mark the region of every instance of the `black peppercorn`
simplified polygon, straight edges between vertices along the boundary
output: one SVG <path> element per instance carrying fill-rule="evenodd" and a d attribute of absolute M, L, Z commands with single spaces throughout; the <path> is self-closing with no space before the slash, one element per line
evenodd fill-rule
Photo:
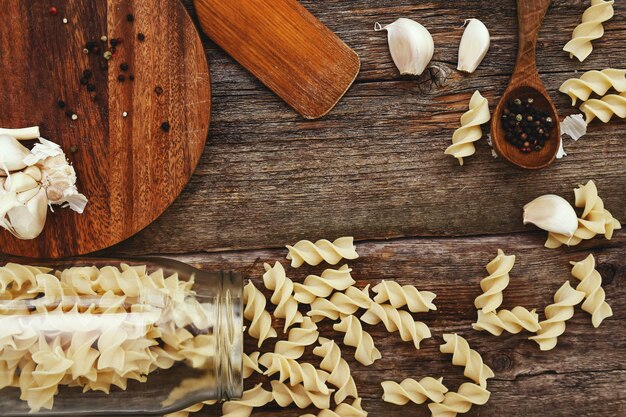
<path fill-rule="evenodd" d="M 57 102 L 57 106 L 61 109 L 65 108 L 66 104 L 63 100 L 58 100 Z"/>
<path fill-rule="evenodd" d="M 137 38 L 140 42 L 146 41 L 145 40 L 145 35 L 142 33 L 138 33 Z"/>
<path fill-rule="evenodd" d="M 119 82 L 123 82 L 127 79 L 126 78 L 123 74 L 119 74 L 121 75 L 118 75 L 117 79 Z"/>
<path fill-rule="evenodd" d="M 542 149 L 549 138 L 553 123 L 548 114 L 538 109 L 533 106 L 534 100 L 531 98 L 516 98 L 507 102 L 501 118 L 501 122 L 504 132 L 506 141 L 510 143 L 524 153 L 528 153 Z"/>
<path fill-rule="evenodd" d="M 154 92 L 159 96 L 164 92 L 163 88 L 160 86 L 156 86 Z"/>
<path fill-rule="evenodd" d="M 121 38 L 113 38 L 110 40 L 110 44 L 113 48 L 114 47 L 121 43 Z"/>
<path fill-rule="evenodd" d="M 126 17 L 126 19 L 127 21 L 132 23 L 133 21 L 134 23 L 134 15 L 132 14 L 128 14 Z"/>
<path fill-rule="evenodd" d="M 94 92 L 96 88 L 97 87 L 93 84 L 88 84 L 87 86 L 87 90 L 90 92 Z"/>
<path fill-rule="evenodd" d="M 123 63 L 120 65 L 120 69 L 123 71 L 127 71 L 129 69 L 129 65 L 127 63 Z"/>
<path fill-rule="evenodd" d="M 129 79 L 130 81 L 134 81 L 135 79 L 135 78 L 134 74 L 130 74 Z"/>
<path fill-rule="evenodd" d="M 171 127 L 169 122 L 166 121 L 161 124 L 161 128 L 165 133 L 169 132 Z"/>
<path fill-rule="evenodd" d="M 80 80 L 79 79 L 81 85 L 87 85 L 88 83 L 88 79 L 84 77 L 81 77 Z"/>
<path fill-rule="evenodd" d="M 85 45 L 85 49 L 89 50 L 87 51 L 92 51 L 96 44 L 94 41 L 88 41 Z"/>
<path fill-rule="evenodd" d="M 91 70 L 85 69 L 83 72 L 83 78 L 89 79 L 91 78 L 93 74 Z"/>

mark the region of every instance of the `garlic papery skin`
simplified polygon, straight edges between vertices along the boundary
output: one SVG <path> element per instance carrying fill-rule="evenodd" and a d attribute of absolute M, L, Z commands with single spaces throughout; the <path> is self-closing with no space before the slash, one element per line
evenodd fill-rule
<path fill-rule="evenodd" d="M 0 170 L 3 176 L 8 174 L 8 172 L 20 170 L 26 167 L 27 165 L 24 160 L 31 152 L 12 136 L 8 135 L 0 135 Z"/>
<path fill-rule="evenodd" d="M 549 194 L 538 197 L 524 206 L 523 217 L 523 223 L 526 224 L 530 223 L 546 231 L 564 235 L 569 237 L 573 236 L 578 227 L 578 220 L 576 212 L 569 202 L 560 196 Z"/>
<path fill-rule="evenodd" d="M 32 127 L 16 129 L 10 129 L 0 128 L 0 135 L 7 135 L 12 137 L 18 140 L 27 140 L 38 139 L 40 136 L 40 131 L 38 126 L 34 126 Z"/>
<path fill-rule="evenodd" d="M 468 20 L 460 43 L 458 54 L 458 64 L 457 69 L 464 72 L 473 73 L 483 60 L 487 53 L 490 46 L 490 35 L 486 26 L 478 19 L 473 18 Z"/>
<path fill-rule="evenodd" d="M 429 64 L 434 54 L 434 44 L 432 36 L 426 28 L 420 24 L 410 19 L 404 18 L 399 18 L 395 22 L 383 27 L 377 22 L 375 26 L 376 31 L 386 30 L 388 34 L 388 42 L 391 55 L 396 66 L 402 75 L 421 75 Z"/>

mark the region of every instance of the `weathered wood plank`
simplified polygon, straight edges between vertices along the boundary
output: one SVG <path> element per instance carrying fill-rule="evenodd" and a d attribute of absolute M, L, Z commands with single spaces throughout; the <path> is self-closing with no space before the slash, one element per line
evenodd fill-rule
<path fill-rule="evenodd" d="M 322 336 L 333 338 L 340 344 L 344 357 L 350 364 L 366 409 L 374 416 L 429 415 L 426 406 L 391 407 L 380 400 L 382 394 L 381 381 L 387 379 L 399 381 L 408 377 L 443 376 L 445 384 L 454 390 L 463 382 L 462 369 L 451 365 L 450 356 L 439 353 L 443 333 L 456 332 L 464 336 L 494 370 L 497 376 L 488 384 L 493 396 L 487 406 L 474 408 L 468 415 L 500 416 L 515 415 L 531 417 L 544 415 L 549 403 L 551 416 L 573 416 L 622 415 L 626 410 L 626 400 L 621 394 L 626 383 L 626 334 L 623 330 L 626 307 L 626 255 L 623 235 L 610 242 L 597 239 L 577 248 L 550 250 L 541 247 L 542 234 L 443 239 L 437 238 L 368 242 L 357 245 L 361 259 L 349 262 L 358 286 L 374 285 L 382 279 L 391 279 L 437 293 L 437 312 L 414 315 L 430 327 L 434 337 L 423 342 L 423 348 L 417 352 L 411 343 L 402 343 L 397 334 L 388 334 L 382 325 L 364 327 L 373 337 L 384 358 L 370 367 L 363 367 L 353 359 L 354 350 L 343 345 L 340 334 L 333 331 L 329 321 L 320 325 Z M 615 314 L 596 329 L 592 327 L 589 315 L 578 308 L 555 350 L 542 353 L 534 342 L 526 340 L 527 334 L 494 336 L 470 329 L 476 315 L 472 300 L 481 293 L 479 282 L 485 274 L 484 265 L 495 256 L 497 247 L 518 256 L 503 306 L 509 308 L 519 305 L 537 309 L 541 315 L 558 287 L 570 277 L 569 260 L 582 260 L 590 251 L 596 255 L 599 269 L 603 277 L 607 298 Z M 176 258 L 206 268 L 231 268 L 244 272 L 262 289 L 263 262 L 282 261 L 290 277 L 299 282 L 309 273 L 323 270 L 326 266 L 288 269 L 284 250 L 260 250 L 224 253 L 183 255 Z M 282 411 L 274 405 L 254 412 L 254 416 L 299 415 L 294 407 Z M 304 360 L 317 365 L 319 361 L 308 349 Z M 257 350 L 255 340 L 247 340 L 246 352 Z M 247 381 L 248 385 L 267 380 L 261 376 Z M 275 341 L 267 341 L 262 351 L 271 350 Z M 275 328 L 282 329 L 282 322 L 276 321 Z M 218 410 L 207 415 L 220 415 Z"/>
<path fill-rule="evenodd" d="M 522 231 L 521 206 L 542 193 L 557 193 L 571 199 L 573 186 L 594 178 L 608 207 L 619 218 L 626 219 L 626 207 L 623 203 L 626 123 L 618 119 L 606 125 L 595 122 L 580 142 L 564 141 L 569 156 L 540 172 L 524 172 L 493 159 L 485 140 L 478 143 L 476 155 L 467 159 L 465 167 L 459 167 L 456 160 L 443 154 L 473 91 L 478 88 L 490 101 L 492 109 L 506 84 L 514 62 L 516 35 L 514 1 L 506 0 L 495 7 L 488 1 L 453 2 L 369 1 L 308 1 L 304 4 L 361 54 L 364 68 L 355 86 L 330 115 L 320 121 L 304 121 L 224 53 L 205 40 L 211 64 L 214 93 L 214 108 L 210 137 L 198 169 L 184 193 L 158 221 L 131 240 L 113 249 L 108 253 L 166 253 L 243 248 L 274 247 L 302 237 L 313 238 L 350 234 L 359 239 L 411 236 L 496 234 Z M 548 14 L 540 37 L 539 64 L 544 80 L 561 113 L 570 115 L 569 98 L 557 92 L 559 85 L 578 69 L 626 67 L 623 46 L 626 40 L 626 14 L 617 9 L 615 18 L 606 24 L 606 37 L 594 43 L 595 51 L 583 65 L 571 60 L 561 51 L 587 2 L 577 1 L 556 1 Z M 439 86 L 424 78 L 417 80 L 399 77 L 388 54 L 385 35 L 371 30 L 375 21 L 389 22 L 400 16 L 415 17 L 432 30 L 436 44 L 435 65 L 441 68 Z M 483 64 L 474 75 L 462 75 L 454 70 L 462 20 L 475 16 L 484 19 L 492 32 L 492 47 Z"/>

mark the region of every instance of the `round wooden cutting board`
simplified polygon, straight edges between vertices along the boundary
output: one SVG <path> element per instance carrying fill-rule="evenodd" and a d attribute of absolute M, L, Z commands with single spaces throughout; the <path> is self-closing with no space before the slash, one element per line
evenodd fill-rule
<path fill-rule="evenodd" d="M 207 61 L 198 33 L 182 4 L 177 0 L 0 0 L 0 15 L 5 17 L 0 28 L 0 127 L 13 128 L 40 125 L 42 136 L 61 145 L 77 172 L 79 190 L 90 200 L 83 215 L 55 206 L 40 237 L 30 241 L 20 241 L 0 228 L 0 252 L 14 255 L 51 258 L 79 255 L 106 248 L 132 236 L 155 220 L 179 195 L 191 176 L 203 151 L 208 132 L 210 113 L 210 81 Z M 112 60 L 105 60 L 104 53 L 111 50 L 111 39 L 116 39 Z M 59 99 L 67 103 L 62 110 L 58 104 Z M 79 117 L 72 121 L 71 113 Z"/>

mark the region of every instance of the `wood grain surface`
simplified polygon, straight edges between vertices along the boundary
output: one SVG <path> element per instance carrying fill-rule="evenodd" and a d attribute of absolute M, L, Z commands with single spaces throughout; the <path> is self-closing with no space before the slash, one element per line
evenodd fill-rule
<path fill-rule="evenodd" d="M 49 13 L 52 2 L 36 0 L 0 0 L 0 16 L 10 16 L 0 28 L 0 126 L 12 128 L 39 125 L 43 136 L 61 145 L 77 171 L 79 189 L 90 199 L 83 215 L 59 208 L 49 215 L 43 234 L 33 241 L 19 241 L 4 230 L 0 231 L 0 246 L 3 252 L 34 257 L 59 257 L 93 252 L 120 242 L 142 229 L 162 213 L 181 192 L 194 170 L 207 138 L 210 110 L 210 88 L 208 68 L 199 35 L 184 7 L 176 0 L 110 0 L 58 2 L 56 16 Z M 102 55 L 112 45 L 100 41 L 102 35 L 123 40 L 115 48 L 114 58 L 107 62 Z M 90 70 L 94 75 L 87 81 L 96 89 L 91 94 L 80 81 L 84 70 Z M 95 41 L 100 51 L 84 55 L 83 50 L 88 41 Z M 166 120 L 172 128 L 166 133 L 160 127 Z M 75 121 L 66 115 L 66 110 L 79 116 Z M 57 108 L 58 99 L 66 103 L 66 109 Z M 127 63 L 130 69 L 123 71 L 119 66 Z M 136 36 L 141 33 L 146 37 L 142 43 Z M 127 20 L 128 13 L 135 17 L 132 23 Z M 162 90 L 161 95 L 154 92 L 158 85 Z M 123 82 L 118 80 L 119 74 L 127 79 Z"/>
<path fill-rule="evenodd" d="M 517 0 L 518 26 L 518 49 L 517 58 L 513 73 L 506 89 L 501 96 L 491 119 L 491 136 L 494 149 L 500 157 L 521 168 L 528 169 L 542 169 L 553 163 L 560 148 L 561 140 L 560 128 L 559 124 L 555 124 L 543 149 L 529 153 L 523 153 L 514 145 L 506 140 L 505 132 L 502 126 L 502 115 L 507 104 L 516 99 L 533 99 L 535 108 L 544 112 L 554 120 L 560 120 L 557 110 L 546 89 L 538 72 L 536 54 L 537 40 L 540 29 L 551 0 Z"/>
<path fill-rule="evenodd" d="M 245 272 L 259 285 L 263 262 L 284 259 L 283 245 L 299 240 L 355 235 L 361 258 L 351 263 L 359 286 L 385 278 L 437 292 L 438 312 L 417 316 L 429 325 L 435 337 L 419 351 L 379 326 L 368 327 L 384 357 L 372 368 L 361 367 L 352 358 L 353 349 L 341 345 L 371 416 L 429 415 L 424 406 L 392 406 L 381 402 L 380 380 L 439 375 L 454 389 L 464 381 L 461 369 L 450 365 L 450 357 L 437 352 L 444 332 L 458 332 L 467 337 L 497 374 L 489 385 L 493 397 L 486 406 L 473 408 L 468 417 L 615 416 L 626 414 L 626 340 L 625 321 L 626 232 L 618 231 L 612 241 L 596 239 L 574 248 L 544 249 L 545 234 L 521 225 L 521 206 L 540 194 L 557 193 L 573 202 L 573 187 L 594 178 L 606 205 L 618 219 L 626 220 L 624 199 L 626 155 L 626 122 L 617 119 L 608 124 L 593 122 L 587 135 L 577 142 L 565 139 L 567 157 L 538 172 L 523 171 L 493 157 L 485 141 L 478 142 L 476 155 L 467 159 L 464 168 L 444 152 L 472 93 L 478 88 L 490 101 L 492 109 L 508 83 L 516 59 L 517 25 L 514 0 L 493 1 L 335 0 L 322 1 L 305 0 L 301 3 L 357 51 L 364 65 L 356 83 L 329 116 L 317 121 L 304 120 L 206 37 L 202 39 L 211 64 L 214 100 L 210 137 L 197 170 L 184 192 L 161 218 L 133 238 L 102 253 L 115 256 L 152 254 L 172 257 L 210 269 L 231 268 Z M 589 316 L 578 308 L 555 350 L 543 353 L 523 335 L 494 337 L 469 328 L 476 315 L 473 305 L 486 264 L 500 247 L 519 256 L 506 297 L 505 308 L 518 304 L 543 310 L 559 286 L 569 277 L 569 262 L 595 253 L 614 316 L 594 330 Z M 541 77 L 562 116 L 577 112 L 557 89 L 563 81 L 586 69 L 626 68 L 626 8 L 616 3 L 616 16 L 605 24 L 605 36 L 594 43 L 594 51 L 584 63 L 569 59 L 563 48 L 589 2 L 580 0 L 555 0 L 549 9 L 537 42 L 537 62 Z M 436 46 L 432 74 L 418 79 L 400 77 L 389 55 L 386 36 L 373 31 L 374 22 L 389 23 L 399 17 L 414 17 L 433 33 Z M 464 19 L 473 17 L 483 20 L 492 34 L 492 47 L 476 73 L 467 75 L 456 72 L 456 56 Z M 271 406 L 254 412 L 253 416 L 298 416 L 301 410 Z M 287 272 L 298 282 L 315 269 Z M 192 0 L 183 0 L 193 17 Z M 328 323 L 321 332 L 331 336 Z M 207 415 L 219 415 L 219 406 Z M 316 363 L 309 351 L 305 359 Z"/>
<path fill-rule="evenodd" d="M 337 103 L 356 79 L 360 68 L 359 56 L 295 0 L 274 0 L 270 2 L 263 0 L 195 0 L 194 5 L 201 27 L 216 43 L 303 116 L 308 119 L 315 119 L 326 115 Z"/>

